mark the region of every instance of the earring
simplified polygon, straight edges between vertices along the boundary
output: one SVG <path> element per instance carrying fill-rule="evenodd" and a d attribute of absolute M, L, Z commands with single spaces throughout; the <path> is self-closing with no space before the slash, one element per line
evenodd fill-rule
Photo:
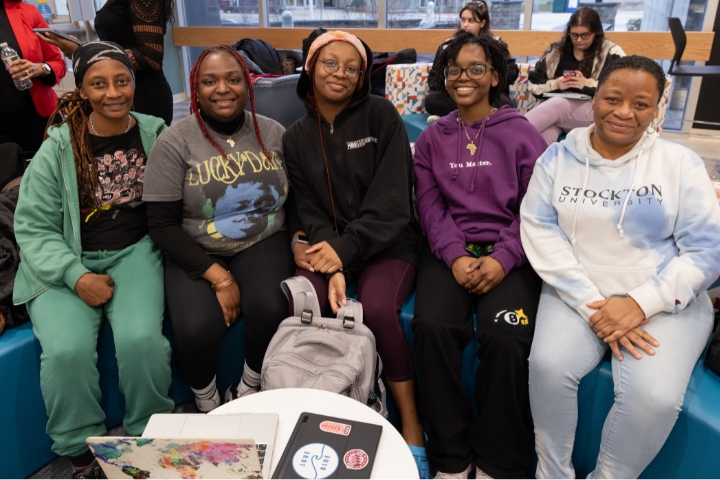
<path fill-rule="evenodd" d="M 586 121 L 590 123 L 593 123 L 593 120 L 587 118 L 589 113 L 592 112 L 592 108 L 591 108 L 586 112 L 585 117 Z"/>

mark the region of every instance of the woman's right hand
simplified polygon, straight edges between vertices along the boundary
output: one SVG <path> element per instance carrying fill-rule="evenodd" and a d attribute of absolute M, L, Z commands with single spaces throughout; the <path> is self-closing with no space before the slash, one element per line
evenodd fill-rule
<path fill-rule="evenodd" d="M 113 297 L 115 283 L 111 277 L 107 275 L 102 275 L 91 273 L 87 273 L 82 275 L 75 285 L 75 290 L 79 297 L 90 307 L 97 307 L 103 305 L 109 301 Z"/>
<path fill-rule="evenodd" d="M 235 282 L 230 285 L 216 292 L 216 296 L 223 312 L 224 320 L 227 327 L 229 327 L 238 320 L 241 310 L 241 298 L 238 285 Z"/>
<path fill-rule="evenodd" d="M 471 279 L 471 274 L 466 271 L 475 258 L 468 256 L 462 256 L 456 258 L 452 263 L 451 269 L 455 279 L 458 283 L 464 287 Z"/>
<path fill-rule="evenodd" d="M 234 280 L 231 284 L 218 291 L 215 291 L 217 299 L 222 310 L 225 324 L 228 327 L 238 319 L 241 309 L 241 297 L 237 283 Z M 205 272 L 202 277 L 209 282 L 211 286 L 227 279 L 229 272 L 219 264 L 215 263 L 209 268 Z"/>
<path fill-rule="evenodd" d="M 71 59 L 73 55 L 75 50 L 80 46 L 73 42 L 66 40 L 55 35 L 49 32 L 45 33 L 36 33 L 42 40 L 46 42 L 59 48 L 65 56 Z"/>
<path fill-rule="evenodd" d="M 297 266 L 304 269 L 313 272 L 315 271 L 310 263 L 312 256 L 306 253 L 311 247 L 311 245 L 304 243 L 296 242 L 293 248 L 294 259 Z"/>

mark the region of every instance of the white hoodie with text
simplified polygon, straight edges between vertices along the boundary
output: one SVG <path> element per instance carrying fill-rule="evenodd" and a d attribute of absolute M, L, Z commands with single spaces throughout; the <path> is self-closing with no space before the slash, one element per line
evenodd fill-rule
<path fill-rule="evenodd" d="M 562 299 L 586 320 L 596 311 L 585 306 L 589 302 L 615 296 L 628 295 L 635 299 L 648 318 L 660 312 L 677 313 L 694 301 L 720 274 L 720 208 L 702 159 L 689 149 L 661 139 L 657 133 L 645 134 L 629 153 L 613 161 L 603 159 L 590 145 L 590 135 L 595 126 L 573 130 L 564 141 L 551 145 L 537 162 L 521 208 L 521 236 L 524 249 L 531 264 L 544 281 L 555 288 Z"/>

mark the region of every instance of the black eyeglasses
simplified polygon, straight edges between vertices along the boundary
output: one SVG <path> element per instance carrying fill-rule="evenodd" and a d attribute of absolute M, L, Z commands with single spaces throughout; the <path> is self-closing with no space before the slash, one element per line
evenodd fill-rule
<path fill-rule="evenodd" d="M 459 79 L 463 72 L 465 72 L 469 79 L 481 80 L 487 74 L 488 70 L 495 69 L 491 66 L 483 63 L 479 63 L 470 66 L 464 69 L 456 66 L 448 66 L 444 68 L 444 75 L 446 79 L 451 81 Z"/>
<path fill-rule="evenodd" d="M 572 40 L 576 40 L 579 38 L 583 38 L 581 39 L 585 40 L 589 38 L 595 33 L 592 32 L 586 32 L 581 34 L 571 33 L 569 34 Z"/>
<path fill-rule="evenodd" d="M 340 67 L 339 63 L 332 60 L 324 61 L 318 60 L 318 63 L 322 63 L 326 72 L 330 74 L 336 73 Z M 346 65 L 343 70 L 346 76 L 350 78 L 355 78 L 359 76 L 360 70 L 359 68 L 353 65 Z"/>

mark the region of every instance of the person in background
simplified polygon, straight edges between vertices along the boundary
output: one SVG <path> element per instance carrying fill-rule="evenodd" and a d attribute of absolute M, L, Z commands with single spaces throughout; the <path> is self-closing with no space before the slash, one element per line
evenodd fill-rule
<path fill-rule="evenodd" d="M 536 161 L 547 146 L 537 131 L 521 114 L 508 105 L 496 110 L 492 105 L 500 94 L 507 69 L 504 49 L 491 37 L 460 33 L 446 49 L 448 62 L 442 71 L 446 81 L 441 84 L 459 108 L 422 132 L 415 146 L 416 197 L 420 223 L 429 238 L 419 260 L 415 313 L 412 323 L 420 385 L 420 414 L 429 424 L 428 457 L 438 471 L 437 478 L 467 478 L 474 468 L 475 478 L 524 478 L 532 459 L 531 436 L 523 420 L 528 408 L 528 357 L 532 340 L 541 281 L 527 262 L 519 237 L 519 209 Z M 476 416 L 461 383 L 462 352 L 475 334 L 481 345 L 477 352 L 480 363 L 475 376 L 475 402 L 480 413 Z M 474 331 L 471 307 L 476 306 L 477 320 Z"/>
<path fill-rule="evenodd" d="M 108 0 L 95 16 L 94 25 L 99 38 L 105 41 L 110 41 L 120 44 L 126 51 L 133 62 L 136 72 L 136 87 L 134 111 L 162 118 L 168 126 L 172 123 L 173 109 L 172 92 L 163 72 L 162 66 L 164 54 L 164 40 L 167 24 L 173 22 L 174 0 Z M 58 46 L 70 59 L 78 45 L 48 33 L 39 35 L 48 42 Z"/>
<path fill-rule="evenodd" d="M 323 311 L 337 312 L 345 302 L 346 287 L 357 279 L 359 301 L 363 304 L 366 324 L 374 334 L 388 384 L 400 411 L 403 437 L 410 446 L 423 479 L 429 475 L 422 428 L 416 412 L 414 393 L 414 372 L 408 344 L 399 321 L 400 310 L 414 283 L 418 247 L 422 241 L 412 206 L 413 169 L 411 152 L 405 128 L 397 112 L 387 99 L 370 94 L 370 77 L 373 56 L 370 48 L 355 36 L 341 31 L 332 31 L 320 35 L 313 41 L 297 87 L 298 97 L 305 102 L 307 114 L 288 129 L 283 139 L 284 151 L 291 182 L 291 195 L 297 208 L 297 218 L 291 228 L 294 233 L 292 244 L 298 274 L 307 277 L 315 288 Z"/>
<path fill-rule="evenodd" d="M 288 194 L 288 180 L 284 167 L 282 145 L 283 127 L 275 121 L 255 113 L 254 97 L 247 68 L 240 54 L 227 45 L 220 45 L 202 51 L 191 71 L 191 115 L 171 127 L 158 139 L 145 168 L 143 183 L 151 237 L 166 252 L 165 273 L 166 296 L 175 339 L 174 351 L 178 369 L 193 390 L 198 411 L 209 412 L 222 403 L 215 382 L 222 341 L 228 327 L 239 319 L 241 310 L 247 320 L 246 335 L 246 359 L 242 378 L 226 390 L 225 399 L 229 401 L 258 391 L 262 364 L 267 347 L 282 320 L 287 317 L 288 303 L 280 287 L 281 282 L 293 274 L 292 254 L 289 249 L 290 235 L 285 225 L 285 204 Z M 249 99 L 253 113 L 244 110 Z"/>
<path fill-rule="evenodd" d="M 0 43 L 6 43 L 17 52 L 20 58 L 4 74 L 0 75 L 0 109 L 3 113 L 0 117 L 0 143 L 15 142 L 26 152 L 36 152 L 42 144 L 49 118 L 54 111 L 57 103 L 57 97 L 52 87 L 60 82 L 66 72 L 65 61 L 57 48 L 39 40 L 32 31 L 35 28 L 49 28 L 35 6 L 24 3 L 20 0 L 0 0 Z M 14 84 L 15 78 L 32 81 L 33 85 L 29 90 L 19 91 Z"/>
<path fill-rule="evenodd" d="M 590 98 L 594 95 L 600 73 L 606 64 L 625 55 L 622 48 L 606 39 L 599 15 L 596 10 L 589 7 L 581 7 L 572 14 L 563 37 L 548 48 L 529 75 L 529 89 L 533 95 L 542 101 L 525 114 L 528 120 L 538 129 L 549 145 L 557 141 L 559 136 L 575 128 L 585 127 L 592 122 Z M 548 93 L 581 94 L 586 95 L 586 99 L 559 97 L 544 97 Z"/>
<path fill-rule="evenodd" d="M 443 54 L 446 48 L 456 35 L 462 32 L 469 32 L 475 35 L 489 35 L 499 41 L 507 51 L 507 46 L 500 38 L 493 35 L 490 26 L 490 18 L 488 6 L 485 0 L 468 2 L 459 13 L 460 24 L 454 36 L 448 39 L 439 46 L 428 76 L 428 84 L 430 91 L 425 98 L 425 107 L 427 112 L 431 114 L 428 120 L 430 124 L 435 123 L 439 117 L 444 116 L 457 109 L 457 105 L 453 99 L 439 90 L 446 91 L 437 84 L 444 81 L 442 71 L 447 62 Z M 519 73 L 518 67 L 515 60 L 508 51 L 505 56 L 508 67 L 506 84 L 500 87 L 501 94 L 499 98 L 495 100 L 493 105 L 496 109 L 503 105 L 513 106 L 512 102 L 509 97 L 509 85 L 515 82 Z"/>
<path fill-rule="evenodd" d="M 128 435 L 141 435 L 151 415 L 170 412 L 175 403 L 167 396 L 171 381 L 170 346 L 162 331 L 164 309 L 162 253 L 149 238 L 146 212 L 142 202 L 128 203 L 112 194 L 96 165 L 109 152 L 132 149 L 150 151 L 157 135 L 166 128 L 161 119 L 131 112 L 134 88 L 134 67 L 122 47 L 109 42 L 92 42 L 77 49 L 72 63 L 77 88 L 60 99 L 57 110 L 65 120 L 48 128 L 47 138 L 23 175 L 15 218 L 15 232 L 20 251 L 20 264 L 13 291 L 14 304 L 27 304 L 35 335 L 42 346 L 40 384 L 49 419 L 47 427 L 55 454 L 69 456 L 74 468 L 73 478 L 105 478 L 85 442 L 87 437 L 106 434 L 96 365 L 98 333 L 105 318 L 113 330 L 121 391 L 125 394 L 126 410 L 123 426 Z"/>
<path fill-rule="evenodd" d="M 552 145 L 539 159 L 521 208 L 521 240 L 531 264 L 544 281 L 530 361 L 530 396 L 538 459 L 536 478 L 575 478 L 571 458 L 578 419 L 578 384 L 611 349 L 615 401 L 605 421 L 596 466 L 587 478 L 637 478 L 659 452 L 676 422 L 694 366 L 707 343 L 713 324 L 713 308 L 706 290 L 720 272 L 720 208 L 702 159 L 689 149 L 659 138 L 652 123 L 665 85 L 665 73 L 657 63 L 645 57 L 631 56 L 615 60 L 600 73 L 593 103 L 593 125 L 570 132 L 564 141 Z"/>

